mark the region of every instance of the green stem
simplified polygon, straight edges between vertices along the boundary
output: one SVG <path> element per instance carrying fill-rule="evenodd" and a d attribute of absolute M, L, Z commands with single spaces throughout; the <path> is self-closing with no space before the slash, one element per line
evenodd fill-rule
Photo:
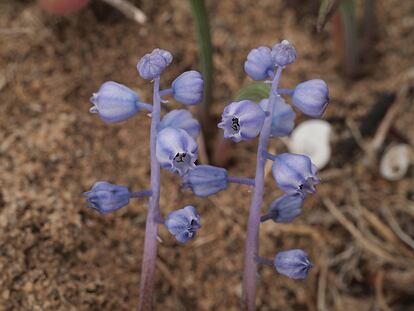
<path fill-rule="evenodd" d="M 340 10 L 344 33 L 344 45 L 345 51 L 344 60 L 345 72 L 347 76 L 351 77 L 356 75 L 357 71 L 358 50 L 357 49 L 357 32 L 356 17 L 355 15 L 356 9 L 354 0 L 342 0 L 340 6 Z"/>

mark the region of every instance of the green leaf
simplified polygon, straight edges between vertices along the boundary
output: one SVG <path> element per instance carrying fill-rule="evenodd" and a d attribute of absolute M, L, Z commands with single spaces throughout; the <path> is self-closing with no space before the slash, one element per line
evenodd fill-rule
<path fill-rule="evenodd" d="M 318 32 L 322 31 L 326 23 L 330 18 L 333 14 L 337 8 L 340 2 L 340 0 L 322 0 L 321 3 L 317 20 L 317 30 Z"/>
<path fill-rule="evenodd" d="M 270 86 L 271 85 L 261 82 L 258 83 L 254 83 L 246 86 L 240 90 L 236 97 L 236 101 L 247 100 L 252 100 L 257 102 L 265 98 L 269 98 Z"/>

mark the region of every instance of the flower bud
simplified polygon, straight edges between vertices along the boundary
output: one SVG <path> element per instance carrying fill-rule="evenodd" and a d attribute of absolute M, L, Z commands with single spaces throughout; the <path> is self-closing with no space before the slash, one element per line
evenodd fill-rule
<path fill-rule="evenodd" d="M 200 124 L 192 115 L 188 110 L 183 109 L 175 110 L 172 110 L 165 115 L 159 125 L 159 131 L 165 128 L 170 127 L 181 129 L 185 130 L 188 134 L 196 140 L 200 132 Z"/>
<path fill-rule="evenodd" d="M 274 137 L 279 137 L 286 136 L 290 134 L 294 127 L 295 123 L 294 123 L 296 115 L 291 106 L 287 104 L 283 98 L 279 94 L 276 98 L 274 105 L 272 119 L 271 131 L 270 135 Z M 265 110 L 268 104 L 269 100 L 268 99 L 264 99 L 259 103 L 263 110 Z"/>
<path fill-rule="evenodd" d="M 269 77 L 271 73 L 272 73 L 274 69 L 274 65 L 273 60 L 271 54 L 271 49 L 267 47 L 263 46 L 258 48 L 257 48 L 250 51 L 244 64 L 244 68 L 246 73 L 254 80 L 263 80 Z"/>
<path fill-rule="evenodd" d="M 317 79 L 307 81 L 303 82 L 297 85 L 293 94 L 292 99 L 293 104 L 301 111 L 305 114 L 312 117 L 320 117 L 326 109 L 329 99 L 329 94 L 327 84 L 323 80 Z"/>
<path fill-rule="evenodd" d="M 290 64 L 294 62 L 296 58 L 297 52 L 296 54 L 296 49 L 287 40 L 283 40 L 282 42 L 277 44 L 273 46 L 271 53 L 272 58 L 275 66 L 285 67 L 285 66 Z"/>
<path fill-rule="evenodd" d="M 142 78 L 148 80 L 152 80 L 160 76 L 165 69 L 172 61 L 172 57 L 171 53 L 165 50 L 156 48 L 150 53 L 144 55 L 137 64 L 137 68 L 139 73 Z"/>
<path fill-rule="evenodd" d="M 90 100 L 94 106 L 90 108 L 90 113 L 98 113 L 100 117 L 104 122 L 109 123 L 120 122 L 125 120 L 136 114 L 140 108 L 139 97 L 135 92 L 124 85 L 111 81 L 103 83 L 98 92 L 93 94 Z"/>
<path fill-rule="evenodd" d="M 214 194 L 218 192 L 226 189 L 228 185 L 227 174 L 226 169 L 208 165 L 200 165 L 183 176 L 182 189 L 191 188 L 194 193 L 198 196 L 202 197 L 206 197 Z"/>
<path fill-rule="evenodd" d="M 222 117 L 222 121 L 217 125 L 224 130 L 224 137 L 232 139 L 235 142 L 239 142 L 242 140 L 249 140 L 255 138 L 261 132 L 265 118 L 265 113 L 261 107 L 252 101 L 248 100 L 242 100 L 244 101 L 234 102 L 225 107 Z"/>
<path fill-rule="evenodd" d="M 194 139 L 184 130 L 171 127 L 169 127 L 162 130 L 158 133 L 156 145 L 156 157 L 162 168 L 172 171 L 170 172 L 176 172 L 181 176 L 196 167 L 194 163 L 198 157 L 198 147 Z"/>
<path fill-rule="evenodd" d="M 179 102 L 183 104 L 189 105 L 193 105 L 197 104 L 202 101 L 203 97 L 204 87 L 204 83 L 202 75 L 196 71 L 192 70 L 183 73 L 175 79 L 172 83 L 173 97 Z"/>
<path fill-rule="evenodd" d="M 316 175 L 317 169 L 308 156 L 290 153 L 283 153 L 275 156 L 272 168 L 273 175 L 279 187 L 284 191 L 291 194 L 308 192 L 312 194 L 316 192 L 314 185 L 319 184 L 320 180 Z"/>
<path fill-rule="evenodd" d="M 300 193 L 295 194 L 285 194 L 270 204 L 268 212 L 268 217 L 277 223 L 289 223 L 302 214 L 302 210 L 304 201 L 304 195 Z"/>
<path fill-rule="evenodd" d="M 129 203 L 130 194 L 127 187 L 123 186 L 116 185 L 103 181 L 99 182 L 96 182 L 90 191 L 84 193 L 84 195 L 87 199 L 88 207 L 93 208 L 104 214 L 106 214 L 117 210 L 125 206 Z"/>
<path fill-rule="evenodd" d="M 170 233 L 174 235 L 179 242 L 184 243 L 192 239 L 196 236 L 197 231 L 201 228 L 200 221 L 200 217 L 196 209 L 192 206 L 187 206 L 182 209 L 177 210 L 170 213 L 167 217 L 165 221 L 165 225 Z"/>
<path fill-rule="evenodd" d="M 308 271 L 312 268 L 312 264 L 309 259 L 307 254 L 303 250 L 299 249 L 294 249 L 280 252 L 275 256 L 274 263 L 276 270 L 281 274 L 293 279 L 304 279 L 308 276 Z"/>

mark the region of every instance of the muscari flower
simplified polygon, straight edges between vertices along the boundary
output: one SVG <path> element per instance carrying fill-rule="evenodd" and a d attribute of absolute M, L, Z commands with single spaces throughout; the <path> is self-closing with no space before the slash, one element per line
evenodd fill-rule
<path fill-rule="evenodd" d="M 317 171 L 317 167 L 313 164 L 308 156 L 290 153 L 283 153 L 275 156 L 272 168 L 273 175 L 279 187 L 284 191 L 291 194 L 298 193 L 303 193 L 307 192 L 311 193 L 315 193 L 316 191 L 314 186 L 320 183 L 320 179 L 316 175 Z"/>
<path fill-rule="evenodd" d="M 272 59 L 275 66 L 285 67 L 285 66 L 290 64 L 294 62 L 296 58 L 297 52 L 296 54 L 296 49 L 287 40 L 283 40 L 282 42 L 277 44 L 272 47 L 271 53 Z"/>
<path fill-rule="evenodd" d="M 187 206 L 182 209 L 177 210 L 170 213 L 167 217 L 164 223 L 170 233 L 174 235 L 179 242 L 184 243 L 194 238 L 197 232 L 201 228 L 200 221 L 200 217 L 196 209 L 192 206 Z"/>
<path fill-rule="evenodd" d="M 178 174 L 182 176 L 190 170 L 196 168 L 194 163 L 198 157 L 198 147 L 194 139 L 184 130 L 171 127 L 164 128 L 158 134 L 156 144 L 156 156 L 158 161 L 162 167 Z"/>
<path fill-rule="evenodd" d="M 292 101 L 295 106 L 305 114 L 312 117 L 320 117 L 326 109 L 329 99 L 329 93 L 327 85 L 323 80 L 317 79 L 307 81 L 303 82 L 297 85 L 295 89 L 292 97 Z"/>
<path fill-rule="evenodd" d="M 87 199 L 88 207 L 93 208 L 104 214 L 106 214 L 117 210 L 125 206 L 129 203 L 130 193 L 126 186 L 121 186 L 109 183 L 109 182 L 102 181 L 95 183 L 90 191 L 84 193 L 84 195 Z"/>
<path fill-rule="evenodd" d="M 257 48 L 250 51 L 244 64 L 244 69 L 247 74 L 254 80 L 263 80 L 267 78 L 273 74 L 274 68 L 274 63 L 271 54 L 271 49 L 267 47 L 263 46 L 258 48 Z"/>
<path fill-rule="evenodd" d="M 204 83 L 202 75 L 196 71 L 192 70 L 183 73 L 175 79 L 172 83 L 172 88 L 174 99 L 183 104 L 190 105 L 194 105 L 199 103 L 203 98 L 204 87 Z"/>
<path fill-rule="evenodd" d="M 140 60 L 137 65 L 138 72 L 142 78 L 148 80 L 152 80 L 160 76 L 165 69 L 172 61 L 172 57 L 171 53 L 165 50 L 156 48 L 150 53 L 145 54 Z"/>
<path fill-rule="evenodd" d="M 222 121 L 217 125 L 224 130 L 224 137 L 232 139 L 235 142 L 239 142 L 242 140 L 247 140 L 255 138 L 261 131 L 265 118 L 265 113 L 261 107 L 252 101 L 248 100 L 243 100 L 238 102 L 234 102 L 225 107 L 222 117 Z"/>
<path fill-rule="evenodd" d="M 200 132 L 200 126 L 199 122 L 195 119 L 189 111 L 184 109 L 176 109 L 167 113 L 162 119 L 159 125 L 159 131 L 165 128 L 170 127 L 177 128 L 185 130 L 188 134 L 196 140 Z"/>
<path fill-rule="evenodd" d="M 109 81 L 102 84 L 97 93 L 94 93 L 90 100 L 94 106 L 90 108 L 90 113 L 98 113 L 100 117 L 104 122 L 109 123 L 120 122 L 125 120 L 136 114 L 141 108 L 138 95 L 133 91 L 124 85 L 111 81 Z"/>
<path fill-rule="evenodd" d="M 228 177 L 226 169 L 218 167 L 207 165 L 200 165 L 183 176 L 182 185 L 182 189 L 191 188 L 194 193 L 198 196 L 202 197 L 206 197 L 214 194 L 218 192 L 227 189 L 228 184 L 227 176 Z"/>
<path fill-rule="evenodd" d="M 294 127 L 294 122 L 296 115 L 291 106 L 287 104 L 281 95 L 277 95 L 274 105 L 272 118 L 271 131 L 270 135 L 274 137 L 280 137 L 289 135 L 292 131 Z M 258 104 L 265 110 L 269 102 L 269 99 L 264 99 Z"/>
<path fill-rule="evenodd" d="M 268 215 L 265 217 L 271 219 L 277 223 L 289 223 L 302 214 L 303 207 L 304 201 L 304 195 L 300 193 L 296 193 L 294 194 L 285 194 L 276 200 L 271 203 L 268 210 Z"/>
<path fill-rule="evenodd" d="M 312 268 L 312 264 L 309 259 L 307 254 L 303 250 L 299 249 L 294 249 L 290 250 L 284 251 L 278 253 L 275 257 L 274 261 L 274 265 L 277 271 L 281 274 L 294 279 L 304 279 L 308 276 L 308 271 Z"/>

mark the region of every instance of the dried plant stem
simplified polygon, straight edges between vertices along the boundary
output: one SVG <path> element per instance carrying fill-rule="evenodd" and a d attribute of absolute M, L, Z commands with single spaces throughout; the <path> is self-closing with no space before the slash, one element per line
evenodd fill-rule
<path fill-rule="evenodd" d="M 146 22 L 147 18 L 145 14 L 139 9 L 129 2 L 125 0 L 101 0 L 104 2 L 112 6 L 117 9 L 121 12 L 127 17 L 135 21 L 140 24 L 144 24 Z"/>
<path fill-rule="evenodd" d="M 152 309 L 153 294 L 155 278 L 155 270 L 157 251 L 157 237 L 158 223 L 157 221 L 160 217 L 159 205 L 160 193 L 160 166 L 156 158 L 155 150 L 156 151 L 157 128 L 160 121 L 160 112 L 161 108 L 159 90 L 160 78 L 155 78 L 154 83 L 152 120 L 151 125 L 150 142 L 151 164 L 151 183 L 152 195 L 150 201 L 146 223 L 144 249 L 141 273 L 140 296 L 138 310 L 141 311 L 148 311 Z"/>
<path fill-rule="evenodd" d="M 257 266 L 256 259 L 258 255 L 259 243 L 259 234 L 261 207 L 263 202 L 264 182 L 264 171 L 266 159 L 263 155 L 267 150 L 268 142 L 270 134 L 274 102 L 278 93 L 277 94 L 277 89 L 282 71 L 282 67 L 278 67 L 277 71 L 272 83 L 269 98 L 269 103 L 265 110 L 268 111 L 268 118 L 267 116 L 260 134 L 257 155 L 255 186 L 251 207 L 249 213 L 245 254 L 244 274 L 243 285 L 242 307 L 241 310 L 255 311 L 256 289 L 256 284 Z"/>

